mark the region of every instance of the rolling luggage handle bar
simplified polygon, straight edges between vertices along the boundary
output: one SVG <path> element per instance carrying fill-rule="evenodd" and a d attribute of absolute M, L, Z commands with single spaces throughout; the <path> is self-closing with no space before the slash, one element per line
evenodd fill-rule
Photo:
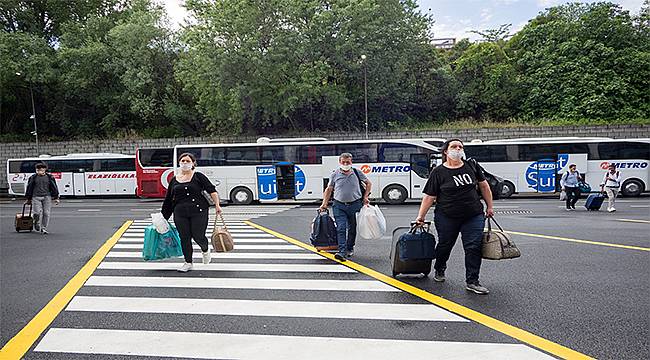
<path fill-rule="evenodd" d="M 25 209 L 28 204 L 26 203 L 24 203 L 23 206 L 21 216 L 22 217 L 24 218 L 25 216 Z M 31 216 L 32 212 L 32 206 L 33 206 L 31 202 L 29 204 L 30 208 L 29 209 L 29 216 Z"/>

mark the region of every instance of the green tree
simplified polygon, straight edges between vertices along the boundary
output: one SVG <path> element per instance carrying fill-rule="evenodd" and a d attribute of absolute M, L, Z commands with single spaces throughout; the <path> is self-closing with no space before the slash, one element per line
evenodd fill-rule
<path fill-rule="evenodd" d="M 525 93 L 522 104 L 523 115 L 538 118 L 599 118 L 606 119 L 629 118 L 647 118 L 650 113 L 650 41 L 647 22 L 639 21 L 635 24 L 630 14 L 619 6 L 611 3 L 571 4 L 551 8 L 534 19 L 512 38 L 507 48 L 515 62 Z"/>
<path fill-rule="evenodd" d="M 389 119 L 404 118 L 415 95 L 411 54 L 426 38 L 428 19 L 420 15 L 414 1 L 323 1 L 319 0 L 299 1 L 266 0 L 262 1 L 237 0 L 221 1 L 189 0 L 186 6 L 197 20 L 196 24 L 187 28 L 182 37 L 186 45 L 177 68 L 177 76 L 197 99 L 199 109 L 209 120 L 212 129 L 225 133 L 254 132 L 287 129 L 295 130 L 316 129 L 360 129 L 363 122 L 363 65 L 359 55 L 367 55 L 368 99 L 372 128 L 381 128 Z"/>

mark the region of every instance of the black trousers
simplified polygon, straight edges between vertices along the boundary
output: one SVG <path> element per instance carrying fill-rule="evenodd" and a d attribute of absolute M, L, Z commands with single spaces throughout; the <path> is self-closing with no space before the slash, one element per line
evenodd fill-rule
<path fill-rule="evenodd" d="M 180 235 L 182 251 L 184 256 L 185 262 L 192 263 L 193 252 L 192 237 L 200 247 L 203 252 L 208 251 L 208 241 L 205 235 L 208 223 L 208 210 L 198 213 L 191 214 L 187 211 L 179 210 L 174 209 L 174 222 Z"/>
<path fill-rule="evenodd" d="M 580 191 L 578 187 L 571 187 L 565 186 L 566 198 L 566 207 L 567 209 L 575 207 L 575 205 L 577 202 L 580 196 Z"/>

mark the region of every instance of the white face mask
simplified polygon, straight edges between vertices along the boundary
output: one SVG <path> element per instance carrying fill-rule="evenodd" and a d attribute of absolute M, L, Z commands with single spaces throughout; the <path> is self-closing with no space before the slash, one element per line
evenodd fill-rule
<path fill-rule="evenodd" d="M 457 161 L 465 157 L 465 154 L 463 150 L 450 150 L 447 152 L 447 156 L 452 159 Z"/>
<path fill-rule="evenodd" d="M 193 164 L 191 163 L 181 163 L 180 166 L 181 170 L 188 171 L 188 170 L 192 170 Z"/>
<path fill-rule="evenodd" d="M 349 165 L 340 165 L 340 169 L 344 171 L 348 171 L 352 169 L 350 168 L 353 166 Z"/>

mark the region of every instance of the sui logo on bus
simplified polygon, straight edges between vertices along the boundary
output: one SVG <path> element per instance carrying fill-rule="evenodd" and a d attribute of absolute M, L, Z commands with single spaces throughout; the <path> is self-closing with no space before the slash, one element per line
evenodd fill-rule
<path fill-rule="evenodd" d="M 540 192 L 555 192 L 556 175 L 557 169 L 563 169 L 567 164 L 569 160 L 568 154 L 558 154 L 558 157 L 556 161 L 551 160 L 545 161 L 544 160 L 533 162 L 527 166 L 525 175 L 528 186 Z"/>
<path fill-rule="evenodd" d="M 260 201 L 274 201 L 278 199 L 277 189 L 276 168 L 272 165 L 267 166 L 258 166 L 256 170 L 257 172 L 258 192 Z M 306 177 L 302 169 L 298 166 L 294 166 L 295 196 L 299 195 L 304 190 L 306 182 Z"/>

